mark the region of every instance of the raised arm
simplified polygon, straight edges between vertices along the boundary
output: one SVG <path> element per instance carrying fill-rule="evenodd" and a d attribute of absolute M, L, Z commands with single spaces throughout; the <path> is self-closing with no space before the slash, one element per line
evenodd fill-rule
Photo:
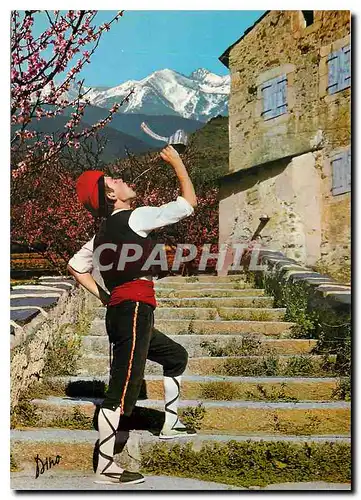
<path fill-rule="evenodd" d="M 182 196 L 194 209 L 197 205 L 197 200 L 193 184 L 189 176 L 185 166 L 183 162 L 178 153 L 172 146 L 168 145 L 167 147 L 162 150 L 160 154 L 163 160 L 170 164 L 173 168 L 178 178 L 180 184 Z"/>
<path fill-rule="evenodd" d="M 132 213 L 129 219 L 129 224 L 132 229 L 140 235 L 144 237 L 151 231 L 158 228 L 173 224 L 193 214 L 197 204 L 197 200 L 192 182 L 180 157 L 176 150 L 172 146 L 168 146 L 160 153 L 162 158 L 174 168 L 180 184 L 182 196 L 178 196 L 177 200 L 165 204 L 158 207 L 146 206 L 136 208 Z"/>

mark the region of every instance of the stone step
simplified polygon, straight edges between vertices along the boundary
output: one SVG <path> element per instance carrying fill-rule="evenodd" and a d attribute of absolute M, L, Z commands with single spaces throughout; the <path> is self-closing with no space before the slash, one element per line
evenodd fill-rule
<path fill-rule="evenodd" d="M 189 277 L 177 276 L 169 276 L 155 281 L 156 284 L 171 282 L 183 283 L 186 284 L 191 283 L 196 283 L 211 282 L 216 284 L 221 283 L 232 283 L 245 282 L 245 274 L 239 274 L 237 275 L 220 276 L 212 275 L 202 275 Z"/>
<path fill-rule="evenodd" d="M 198 422 L 201 426 L 200 431 L 212 433 L 228 433 L 233 435 L 250 433 L 289 434 L 329 434 L 348 435 L 350 431 L 350 403 L 344 402 L 302 402 L 298 403 L 280 402 L 226 401 L 214 401 L 210 403 L 192 399 L 182 401 L 179 407 L 180 415 L 189 407 L 196 408 L 201 402 L 205 410 L 204 418 Z M 76 408 L 92 420 L 97 406 L 103 402 L 102 398 L 75 399 L 56 397 L 49 397 L 45 399 L 35 399 L 31 401 L 37 408 L 37 413 L 40 418 L 39 426 L 56 426 L 57 419 L 70 419 Z M 164 402 L 160 400 L 138 401 L 137 407 L 142 409 L 133 414 L 131 425 L 147 430 L 161 429 L 164 417 Z M 89 421 L 89 428 L 93 427 L 92 421 Z M 137 422 L 138 415 L 141 422 Z"/>
<path fill-rule="evenodd" d="M 48 293 L 52 296 L 66 293 L 66 290 L 62 288 L 57 288 L 56 286 L 44 285 L 17 285 L 12 287 L 12 295 L 17 294 L 25 295 L 29 294 L 36 295 L 41 295 L 44 293 Z"/>
<path fill-rule="evenodd" d="M 190 490 L 191 492 L 198 491 L 243 490 L 247 491 L 247 488 L 242 486 L 236 486 L 226 483 L 224 478 L 220 478 L 219 482 L 213 481 L 214 477 L 203 480 L 194 478 L 171 475 L 153 475 L 142 470 L 145 478 L 144 482 L 137 484 L 99 484 L 94 482 L 95 477 L 93 472 L 89 471 L 59 471 L 59 466 L 52 475 L 42 474 L 38 477 L 35 476 L 34 470 L 26 472 L 11 472 L 10 488 L 13 490 L 25 490 L 29 491 L 33 490 L 70 491 L 95 491 L 102 492 L 106 490 L 116 492 L 120 489 L 122 494 L 127 491 L 134 493 L 145 491 L 146 493 L 150 491 L 155 492 L 185 491 Z M 315 490 L 349 490 L 351 486 L 347 483 L 331 483 L 323 481 L 312 482 L 292 483 L 292 489 Z M 266 489 L 275 489 L 275 486 L 269 485 Z"/>
<path fill-rule="evenodd" d="M 75 283 L 74 284 L 74 280 L 55 280 L 49 279 L 51 280 L 41 280 L 41 284 L 47 286 L 59 287 L 65 290 L 69 290 L 73 288 Z"/>
<path fill-rule="evenodd" d="M 210 355 L 216 356 L 229 355 L 239 355 L 243 354 L 252 355 L 287 354 L 308 354 L 317 346 L 317 340 L 311 339 L 273 339 L 265 338 L 260 339 L 252 335 L 246 335 L 242 336 L 238 335 L 169 335 L 169 337 L 184 347 L 188 351 L 189 358 Z M 109 343 L 107 335 L 98 335 L 92 336 L 88 335 L 82 337 L 82 352 L 83 356 L 87 356 L 96 354 L 101 355 L 107 355 L 109 352 Z"/>
<path fill-rule="evenodd" d="M 74 278 L 71 276 L 62 276 L 54 275 L 50 275 L 48 276 L 40 276 L 39 279 L 40 282 L 58 282 L 63 281 L 67 283 L 70 283 L 75 284 L 76 282 L 75 278 Z"/>
<path fill-rule="evenodd" d="M 252 289 L 252 286 L 250 284 L 243 282 L 230 282 L 226 283 L 202 282 L 189 283 L 183 282 L 170 282 L 172 281 L 165 282 L 161 282 L 159 281 L 154 283 L 155 291 L 167 289 L 180 290 L 187 290 L 210 289 L 214 288 L 228 290 L 241 290 L 239 289 L 246 290 Z"/>
<path fill-rule="evenodd" d="M 330 376 L 330 372 L 322 369 L 323 357 L 315 355 L 307 356 L 296 356 L 285 355 L 276 357 L 254 356 L 235 356 L 213 357 L 206 356 L 189 358 L 186 370 L 183 375 L 234 375 L 251 376 L 286 375 L 291 373 L 296 376 Z M 81 358 L 78 363 L 78 375 L 107 375 L 109 372 L 109 355 L 91 355 L 86 357 Z M 153 361 L 147 360 L 145 370 L 145 375 L 163 375 L 163 367 L 159 364 Z"/>
<path fill-rule="evenodd" d="M 173 307 L 159 307 L 154 311 L 155 319 L 188 319 L 209 320 L 213 319 L 259 321 L 261 320 L 268 321 L 282 321 L 286 312 L 286 308 L 248 308 L 226 307 L 217 308 L 195 307 L 181 307 L 177 308 Z M 106 307 L 99 307 L 96 311 L 96 317 L 103 320 L 105 319 L 106 311 Z"/>
<path fill-rule="evenodd" d="M 262 390 L 266 391 L 268 397 L 281 398 L 296 398 L 299 400 L 310 400 L 327 401 L 331 399 L 333 393 L 337 386 L 338 379 L 332 378 L 300 378 L 294 377 L 290 378 L 282 377 L 240 377 L 200 376 L 184 376 L 182 379 L 182 397 L 185 399 L 244 399 L 257 400 L 263 397 Z M 163 377 L 149 376 L 146 377 L 146 386 L 148 399 L 161 399 L 164 397 L 163 388 Z M 263 385 L 263 390 L 258 387 Z"/>
<path fill-rule="evenodd" d="M 264 289 L 252 289 L 252 288 L 241 290 L 229 290 L 220 289 L 216 287 L 210 288 L 194 289 L 180 290 L 176 290 L 171 288 L 167 288 L 157 289 L 156 296 L 158 298 L 193 298 L 197 297 L 202 298 L 211 298 L 246 297 L 259 297 L 264 296 Z"/>
<path fill-rule="evenodd" d="M 248 441 L 255 442 L 265 441 L 266 442 L 295 442 L 299 443 L 316 442 L 341 442 L 350 443 L 351 439 L 350 435 L 333 435 L 329 434 L 325 435 L 293 435 L 271 434 L 251 434 L 241 435 L 213 434 L 198 432 L 196 436 L 188 438 L 182 442 L 227 442 L 234 440 L 238 442 Z M 69 443 L 73 444 L 80 443 L 95 443 L 98 437 L 98 432 L 95 430 L 82 430 L 56 429 L 52 427 L 50 428 L 26 429 L 12 429 L 10 433 L 11 443 Z M 159 443 L 159 439 L 148 431 L 141 430 L 135 431 L 131 430 L 131 435 L 142 435 L 144 440 Z M 183 441 L 180 438 L 172 440 L 172 444 Z"/>
<path fill-rule="evenodd" d="M 35 466 L 34 457 L 38 456 L 43 458 L 48 457 L 54 459 L 58 455 L 62 456 L 58 465 L 54 467 L 54 474 L 69 471 L 78 471 L 91 473 L 93 469 L 93 458 L 94 446 L 98 438 L 98 432 L 94 430 L 79 430 L 43 428 L 28 430 L 11 430 L 11 451 L 14 459 L 23 473 L 28 472 L 35 476 Z M 181 446 L 191 446 L 194 451 L 201 449 L 202 445 L 211 444 L 218 444 L 218 446 L 225 446 L 230 442 L 248 442 L 250 447 L 257 447 L 259 442 L 272 442 L 286 443 L 290 446 L 305 446 L 305 443 L 319 443 L 319 446 L 325 446 L 329 449 L 329 443 L 350 445 L 350 437 L 346 435 L 331 434 L 323 435 L 310 435 L 300 436 L 258 432 L 240 435 L 201 433 L 194 437 L 171 440 L 162 444 L 167 448 L 172 448 L 177 444 Z M 161 443 L 158 436 L 144 430 L 131 430 L 125 448 L 122 453 L 116 453 L 115 460 L 122 466 L 134 471 L 139 468 L 142 455 Z M 121 444 L 118 438 L 115 450 L 117 452 Z M 133 457 L 132 461 L 128 457 Z"/>
<path fill-rule="evenodd" d="M 291 327 L 296 323 L 273 321 L 237 321 L 231 320 L 227 321 L 217 320 L 193 320 L 157 319 L 155 322 L 155 328 L 159 330 L 166 335 L 176 335 L 189 334 L 208 335 L 219 334 L 217 335 L 244 334 L 254 334 L 277 337 L 291 337 Z M 104 320 L 95 319 L 92 322 L 89 334 L 102 336 L 106 336 L 106 329 Z"/>
<path fill-rule="evenodd" d="M 289 337 L 291 333 L 291 328 L 296 323 L 276 321 L 253 321 L 231 320 L 226 321 L 218 320 L 197 320 L 157 319 L 155 322 L 155 327 L 167 335 L 176 334 L 216 334 L 255 334 L 278 337 Z"/>
<path fill-rule="evenodd" d="M 189 490 L 193 491 L 238 490 L 285 490 L 289 491 L 300 490 L 323 491 L 338 490 L 352 490 L 351 483 L 345 482 L 311 481 L 290 482 L 287 474 L 288 481 L 284 483 L 269 484 L 263 487 L 250 485 L 247 487 L 225 483 L 226 479 L 222 475 L 218 480 L 218 482 L 214 481 L 214 475 L 209 475 L 209 479 L 199 479 L 187 477 L 170 475 L 152 475 L 151 471 L 150 474 L 146 473 L 144 482 L 136 485 L 130 484 L 121 486 L 121 491 L 127 490 L 138 491 L 142 490 L 149 491 L 185 491 Z M 92 491 L 97 490 L 111 490 L 115 491 L 120 488 L 115 484 L 98 484 L 93 482 L 94 478 L 94 474 L 90 472 L 68 471 L 60 474 L 58 468 L 56 475 L 48 476 L 43 474 L 36 478 L 33 471 L 24 474 L 24 472 L 12 472 L 10 486 L 11 490 L 41 490 L 64 491 L 77 490 L 81 491 L 88 490 Z M 261 479 L 255 479 L 254 482 L 261 482 Z"/>
<path fill-rule="evenodd" d="M 267 401 L 271 400 L 306 401 L 332 401 L 334 392 L 340 379 L 333 377 L 256 377 L 212 376 L 183 375 L 182 380 L 182 399 L 217 400 L 250 400 L 254 401 L 263 400 Z M 83 376 L 65 376 L 63 377 L 50 377 L 45 379 L 58 384 L 55 395 L 75 394 L 83 396 L 82 390 L 88 390 L 94 388 L 94 380 L 108 384 L 108 376 L 87 377 Z M 145 375 L 145 386 L 142 393 L 146 399 L 164 399 L 163 377 L 156 375 Z"/>
<path fill-rule="evenodd" d="M 272 308 L 274 301 L 274 297 L 252 297 L 224 298 L 220 297 L 206 298 L 199 297 L 189 298 L 157 298 L 157 308 L 167 307 L 167 308 L 171 307 L 176 308 L 180 307 L 209 308 L 231 307 L 242 308 Z"/>

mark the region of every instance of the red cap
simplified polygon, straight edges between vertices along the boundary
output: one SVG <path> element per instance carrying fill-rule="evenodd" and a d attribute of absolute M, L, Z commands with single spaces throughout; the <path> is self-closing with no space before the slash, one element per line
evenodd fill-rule
<path fill-rule="evenodd" d="M 104 176 L 104 172 L 100 171 L 93 170 L 83 172 L 79 177 L 76 184 L 76 189 L 78 197 L 80 201 L 88 211 L 90 211 L 94 216 L 98 215 L 99 205 L 99 195 L 98 182 L 101 177 Z"/>

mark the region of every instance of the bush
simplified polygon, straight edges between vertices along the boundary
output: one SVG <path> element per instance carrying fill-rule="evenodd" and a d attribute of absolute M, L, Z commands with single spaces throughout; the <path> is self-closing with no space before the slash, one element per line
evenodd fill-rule
<path fill-rule="evenodd" d="M 36 427 L 39 421 L 39 417 L 36 410 L 37 410 L 36 406 L 27 399 L 23 397 L 19 401 L 11 413 L 11 428 L 22 427 Z"/>
<path fill-rule="evenodd" d="M 238 392 L 237 388 L 237 384 L 230 382 L 209 382 L 202 385 L 201 394 L 201 399 L 224 400 L 232 400 L 237 398 Z"/>
<path fill-rule="evenodd" d="M 44 371 L 44 376 L 69 375 L 76 375 L 77 363 L 80 357 L 81 338 L 75 334 L 64 334 L 64 329 L 59 329 L 59 330 L 52 340 L 47 350 Z"/>
<path fill-rule="evenodd" d="M 279 358 L 272 356 L 258 358 L 228 359 L 224 362 L 222 369 L 222 374 L 229 376 L 276 376 L 280 374 Z"/>
<path fill-rule="evenodd" d="M 332 394 L 332 396 L 336 399 L 348 401 L 351 401 L 351 381 L 349 376 L 348 378 L 344 379 L 340 379 L 337 385 Z"/>
<path fill-rule="evenodd" d="M 92 418 L 89 417 L 77 408 L 74 408 L 72 415 L 66 416 L 59 416 L 53 419 L 49 425 L 49 427 L 56 427 L 72 429 L 80 429 L 89 430 L 93 429 Z"/>
<path fill-rule="evenodd" d="M 182 420 L 185 425 L 197 430 L 197 429 L 201 429 L 202 422 L 204 418 L 206 413 L 206 409 L 204 407 L 202 403 L 201 403 L 194 407 L 189 406 L 184 409 L 182 413 Z"/>
<path fill-rule="evenodd" d="M 82 309 L 77 320 L 74 324 L 69 323 L 63 324 L 55 334 L 49 344 L 47 351 L 44 369 L 44 375 L 52 376 L 61 375 L 75 375 L 77 370 L 77 363 L 81 356 L 81 337 L 87 334 L 89 331 L 93 317 L 93 314 L 86 310 Z"/>
<path fill-rule="evenodd" d="M 320 365 L 320 371 L 324 373 L 331 372 L 342 377 L 348 377 L 348 382 L 341 378 L 334 397 L 350 398 L 351 379 L 351 311 L 349 306 L 341 303 L 332 302 L 315 294 L 313 287 L 304 282 L 284 281 L 281 271 L 275 271 L 274 269 L 263 272 L 247 272 L 248 279 L 255 281 L 259 287 L 264 288 L 266 293 L 274 297 L 274 307 L 286 307 L 285 321 L 291 321 L 297 324 L 292 330 L 292 337 L 297 338 L 313 338 L 319 340 L 313 353 L 324 355 L 324 360 Z M 290 373 L 306 373 L 309 369 L 308 365 L 309 361 L 305 359 L 297 359 L 290 363 L 289 367 Z M 336 354 L 336 362 L 331 361 L 328 356 Z"/>
<path fill-rule="evenodd" d="M 287 372 L 289 376 L 303 376 L 301 375 L 307 376 L 311 372 L 313 367 L 312 363 L 312 359 L 308 356 L 293 356 L 288 360 L 287 367 Z"/>

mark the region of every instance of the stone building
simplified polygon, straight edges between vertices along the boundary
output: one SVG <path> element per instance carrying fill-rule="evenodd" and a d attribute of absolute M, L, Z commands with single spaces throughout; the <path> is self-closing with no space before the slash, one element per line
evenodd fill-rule
<path fill-rule="evenodd" d="M 231 87 L 229 103 L 229 173 L 221 179 L 220 198 L 220 230 L 219 243 L 245 242 L 251 238 L 260 223 L 259 218 L 264 215 L 270 218 L 261 233 L 261 244 L 280 251 L 302 263 L 330 273 L 344 281 L 349 282 L 351 233 L 351 104 L 350 11 L 267 11 L 244 35 L 225 51 L 219 59 L 230 69 Z"/>

